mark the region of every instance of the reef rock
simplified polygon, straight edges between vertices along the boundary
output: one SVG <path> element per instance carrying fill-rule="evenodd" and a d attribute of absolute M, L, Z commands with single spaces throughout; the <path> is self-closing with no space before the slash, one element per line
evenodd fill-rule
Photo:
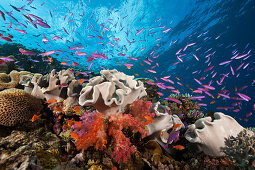
<path fill-rule="evenodd" d="M 79 100 L 79 104 L 83 106 L 87 106 L 91 105 L 95 107 L 98 111 L 108 115 L 122 112 L 128 104 L 130 104 L 139 99 L 147 94 L 144 87 L 143 83 L 139 81 L 134 80 L 134 76 L 129 76 L 123 73 L 116 70 L 101 70 L 101 76 L 97 76 L 90 79 L 88 84 L 81 90 Z"/>
<path fill-rule="evenodd" d="M 185 134 L 185 138 L 190 142 L 195 143 L 197 143 L 200 150 L 204 152 L 206 154 L 212 156 L 224 156 L 224 153 L 222 152 L 222 148 L 225 147 L 225 142 L 227 138 L 231 136 L 236 137 L 244 128 L 233 118 L 229 116 L 219 112 L 215 112 L 214 115 L 215 120 L 212 121 L 212 117 L 208 117 L 202 118 L 196 121 L 195 124 L 188 126 L 188 129 Z M 249 135 L 253 134 L 250 130 Z"/>

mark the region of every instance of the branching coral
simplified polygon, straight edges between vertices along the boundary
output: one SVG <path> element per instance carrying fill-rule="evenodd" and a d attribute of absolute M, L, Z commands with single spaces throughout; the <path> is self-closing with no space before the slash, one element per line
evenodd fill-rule
<path fill-rule="evenodd" d="M 130 114 L 131 114 L 135 117 L 136 121 L 140 121 L 140 122 L 145 120 L 145 118 L 143 117 L 147 116 L 154 117 L 155 115 L 153 112 L 152 114 L 150 110 L 152 107 L 152 103 L 149 101 L 145 101 L 141 99 L 140 100 L 133 102 L 130 107 Z"/>
<path fill-rule="evenodd" d="M 242 169 L 244 169 L 248 167 L 252 169 L 253 168 L 255 168 L 255 135 L 252 136 L 248 135 L 247 130 L 244 129 L 244 130 L 240 132 L 237 136 L 238 137 L 232 137 L 234 136 L 229 137 L 225 142 L 225 147 L 223 148 L 222 149 L 225 154 L 233 161 L 234 161 L 236 166 Z"/>

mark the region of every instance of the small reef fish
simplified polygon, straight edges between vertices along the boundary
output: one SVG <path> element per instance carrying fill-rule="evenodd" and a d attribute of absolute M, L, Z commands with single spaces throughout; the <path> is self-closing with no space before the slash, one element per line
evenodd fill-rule
<path fill-rule="evenodd" d="M 73 108 L 73 111 L 76 113 L 80 113 L 81 111 L 80 106 L 77 106 Z"/>
<path fill-rule="evenodd" d="M 166 144 L 165 147 L 166 148 L 168 149 L 168 145 L 172 143 L 173 141 L 176 142 L 177 142 L 178 138 L 179 140 L 179 135 L 180 131 L 172 130 L 171 133 L 170 133 Z"/>
<path fill-rule="evenodd" d="M 62 112 L 63 111 L 61 107 L 56 105 L 54 106 L 54 110 L 58 112 Z"/>
<path fill-rule="evenodd" d="M 50 99 L 45 102 L 47 103 L 56 103 L 58 101 L 55 99 Z"/>
<path fill-rule="evenodd" d="M 172 127 L 174 128 L 172 129 L 179 130 L 182 125 L 183 124 L 176 124 Z"/>
<path fill-rule="evenodd" d="M 35 120 L 40 119 L 41 115 L 37 116 L 38 115 L 34 114 L 31 121 L 34 122 Z"/>
<path fill-rule="evenodd" d="M 176 145 L 172 147 L 175 149 L 180 150 L 186 149 L 185 148 L 185 147 L 181 145 Z"/>
<path fill-rule="evenodd" d="M 27 51 L 21 48 L 19 48 L 19 51 L 24 55 L 36 55 L 36 53 L 31 51 Z"/>
<path fill-rule="evenodd" d="M 144 122 L 144 125 L 148 125 L 156 121 L 154 120 L 153 119 L 151 116 L 146 115 L 146 116 L 143 117 L 148 121 Z"/>
<path fill-rule="evenodd" d="M 169 97 L 164 99 L 166 100 L 170 100 L 179 104 L 181 104 L 183 103 L 179 100 Z"/>
<path fill-rule="evenodd" d="M 11 42 L 13 41 L 8 37 L 1 36 L 1 40 L 2 39 L 6 41 Z"/>
<path fill-rule="evenodd" d="M 21 33 L 26 34 L 27 34 L 27 32 L 23 30 L 17 29 L 15 27 L 15 30 Z"/>

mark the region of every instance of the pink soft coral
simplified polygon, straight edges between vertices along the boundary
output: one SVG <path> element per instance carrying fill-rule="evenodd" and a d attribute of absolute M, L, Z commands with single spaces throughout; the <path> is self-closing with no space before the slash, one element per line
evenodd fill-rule
<path fill-rule="evenodd" d="M 78 126 L 77 124 L 72 125 L 71 128 L 72 129 L 74 133 L 78 134 L 79 137 L 82 137 L 86 132 L 87 134 L 89 125 L 93 123 L 96 115 L 96 112 L 94 111 L 92 112 L 85 112 L 80 118 L 81 121 L 78 122 L 80 122 L 82 126 Z"/>

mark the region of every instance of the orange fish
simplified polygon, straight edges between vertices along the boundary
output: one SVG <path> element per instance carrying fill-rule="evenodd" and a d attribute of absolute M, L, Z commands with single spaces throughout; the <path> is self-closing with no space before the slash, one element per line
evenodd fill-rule
<path fill-rule="evenodd" d="M 69 120 L 67 121 L 68 125 L 69 126 L 71 126 L 75 123 L 74 122 L 73 120 Z"/>
<path fill-rule="evenodd" d="M 117 63 L 115 64 L 121 65 L 121 63 Z"/>
<path fill-rule="evenodd" d="M 56 105 L 55 104 L 54 109 L 55 111 L 62 112 L 63 111 L 61 107 Z"/>
<path fill-rule="evenodd" d="M 68 129 L 70 128 L 66 125 L 62 125 L 64 126 L 62 128 L 67 130 Z"/>
<path fill-rule="evenodd" d="M 80 79 L 79 82 L 81 84 L 86 80 L 84 79 Z"/>
<path fill-rule="evenodd" d="M 77 134 L 73 132 L 71 132 L 71 138 L 75 139 L 76 141 L 79 137 L 78 134 Z"/>
<path fill-rule="evenodd" d="M 183 125 L 181 124 L 175 124 L 173 127 L 173 129 L 178 129 Z"/>
<path fill-rule="evenodd" d="M 176 145 L 172 147 L 176 149 L 178 150 L 182 150 L 186 148 L 185 147 L 181 145 Z"/>
<path fill-rule="evenodd" d="M 237 91 L 237 87 L 235 87 L 235 91 Z"/>
<path fill-rule="evenodd" d="M 53 61 L 52 57 L 49 57 L 49 61 L 52 62 L 53 62 Z"/>
<path fill-rule="evenodd" d="M 147 121 L 143 123 L 145 124 L 143 125 L 148 125 L 152 123 L 153 122 L 155 122 L 155 120 L 152 120 L 154 119 L 150 116 L 146 115 L 147 116 L 144 116 Z"/>
<path fill-rule="evenodd" d="M 127 66 L 128 69 L 131 69 L 131 66 Z"/>
<path fill-rule="evenodd" d="M 73 122 L 79 127 L 82 127 L 82 124 L 80 122 L 76 121 Z"/>
<path fill-rule="evenodd" d="M 176 79 L 180 81 L 180 78 L 176 77 Z"/>
<path fill-rule="evenodd" d="M 139 74 L 135 73 L 134 74 L 135 76 L 139 76 Z"/>
<path fill-rule="evenodd" d="M 62 115 L 60 115 L 59 114 L 58 119 L 61 119 L 62 117 Z"/>
<path fill-rule="evenodd" d="M 55 99 L 50 99 L 45 102 L 47 103 L 56 103 L 58 101 Z"/>
<path fill-rule="evenodd" d="M 67 63 L 66 62 L 62 62 L 59 64 L 63 65 L 67 65 Z"/>
<path fill-rule="evenodd" d="M 220 94 L 219 96 L 218 94 L 217 99 L 220 98 Z"/>
<path fill-rule="evenodd" d="M 214 104 L 215 102 L 216 101 L 211 101 L 210 104 Z"/>
<path fill-rule="evenodd" d="M 161 129 L 161 136 L 163 136 L 163 131 Z"/>
<path fill-rule="evenodd" d="M 140 62 L 141 66 L 145 66 L 143 65 L 145 64 L 141 63 Z"/>
<path fill-rule="evenodd" d="M 80 113 L 81 111 L 79 106 L 77 106 L 73 108 L 73 111 L 76 113 Z"/>
<path fill-rule="evenodd" d="M 104 31 L 102 31 L 101 34 L 104 35 Z"/>
<path fill-rule="evenodd" d="M 38 117 L 35 113 L 34 116 L 32 118 L 32 122 L 33 122 L 41 117 L 39 115 Z"/>

